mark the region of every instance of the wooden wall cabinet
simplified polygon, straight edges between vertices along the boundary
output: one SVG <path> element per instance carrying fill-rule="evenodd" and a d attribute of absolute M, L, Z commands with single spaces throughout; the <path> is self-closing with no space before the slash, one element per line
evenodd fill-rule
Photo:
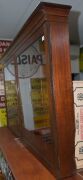
<path fill-rule="evenodd" d="M 70 61 L 69 42 L 68 21 L 68 17 L 71 6 L 60 5 L 48 3 L 40 3 L 40 4 L 27 21 L 11 45 L 11 46 L 4 55 L 1 60 L 1 63 L 5 66 L 4 70 L 5 74 L 5 84 L 8 118 L 8 126 L 10 129 L 26 146 L 54 175 L 57 179 L 72 176 L 75 172 L 76 169 L 74 156 L 75 152 L 75 147 L 74 143 L 75 135 L 74 112 L 73 101 L 73 96 L 71 74 Z"/>

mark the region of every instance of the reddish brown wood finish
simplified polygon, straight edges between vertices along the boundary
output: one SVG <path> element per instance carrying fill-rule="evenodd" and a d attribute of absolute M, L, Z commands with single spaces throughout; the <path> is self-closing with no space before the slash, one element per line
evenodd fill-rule
<path fill-rule="evenodd" d="M 27 179 L 34 180 L 45 180 L 43 179 L 50 180 L 56 180 L 56 179 L 41 163 L 37 160 L 33 154 L 28 151 L 20 141 L 20 140 L 15 137 L 8 128 L 0 128 L 0 148 L 3 152 L 5 158 L 8 163 L 9 167 L 10 167 L 14 177 L 17 180 L 29 180 Z M 68 180 L 82 180 L 83 178 L 82 174 L 79 173 L 74 176 L 65 179 Z M 1 178 L 4 176 L 0 175 L 0 179 Z"/>
<path fill-rule="evenodd" d="M 41 3 L 37 9 L 32 15 L 26 23 L 20 32 L 15 39 L 11 46 L 7 51 L 2 58 L 1 62 L 4 63 L 10 60 L 13 56 L 15 57 L 21 53 L 23 52 L 23 50 L 36 40 L 39 37 L 43 34 L 45 35 L 46 45 L 45 43 L 46 49 L 46 56 L 48 60 L 49 58 L 50 67 L 48 67 L 48 77 L 51 77 L 51 91 L 52 95 L 51 99 L 53 106 L 52 127 L 52 131 L 54 143 L 54 149 L 55 155 L 54 153 L 53 172 L 56 166 L 56 170 L 55 174 L 58 174 L 58 178 L 66 177 L 70 176 L 75 173 L 75 169 L 76 170 L 74 157 L 75 151 L 74 141 L 75 137 L 74 111 L 73 106 L 73 96 L 71 74 L 70 64 L 69 45 L 68 19 L 69 9 L 70 11 L 70 6 L 64 6 L 47 3 Z M 36 143 L 38 147 L 38 141 L 39 140 L 35 141 L 33 136 L 31 140 L 29 133 L 27 133 L 23 129 L 23 133 L 24 137 L 26 143 L 27 140 L 27 144 L 31 144 L 33 152 L 35 152 L 37 156 L 41 159 L 42 159 L 43 153 L 43 146 L 42 149 L 42 155 L 41 153 L 34 150 L 34 143 L 35 145 Z M 33 144 L 30 143 L 33 142 Z M 44 162 L 44 157 L 43 160 Z"/>
<path fill-rule="evenodd" d="M 55 177 L 39 162 L 24 146 L 19 140 L 15 138 L 10 131 L 6 128 L 0 128 L 0 148 L 2 151 L 6 160 L 7 161 L 10 168 L 12 172 L 15 179 L 16 180 L 45 180 L 43 179 L 50 180 L 55 180 Z"/>
<path fill-rule="evenodd" d="M 82 180 L 83 179 L 83 175 L 82 177 L 81 175 L 77 173 L 77 174 L 73 176 L 66 179 L 67 180 Z"/>
<path fill-rule="evenodd" d="M 75 134 L 74 117 L 73 102 L 72 85 L 71 76 L 70 63 L 69 46 L 68 27 L 66 22 L 60 23 L 57 17 L 57 22 L 53 23 L 53 21 L 50 25 L 50 37 L 52 52 L 52 73 L 53 87 L 53 91 L 55 102 L 55 106 L 56 120 L 55 120 L 57 124 L 58 142 L 58 150 L 60 167 L 60 171 L 63 176 L 66 174 L 70 174 L 75 170 L 74 151 L 74 138 Z"/>

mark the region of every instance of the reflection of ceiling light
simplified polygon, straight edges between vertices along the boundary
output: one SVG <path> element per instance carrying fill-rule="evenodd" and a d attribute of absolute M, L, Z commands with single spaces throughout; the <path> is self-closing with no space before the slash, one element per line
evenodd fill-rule
<path fill-rule="evenodd" d="M 45 38 L 43 37 L 45 36 L 42 36 L 42 40 L 43 42 Z"/>

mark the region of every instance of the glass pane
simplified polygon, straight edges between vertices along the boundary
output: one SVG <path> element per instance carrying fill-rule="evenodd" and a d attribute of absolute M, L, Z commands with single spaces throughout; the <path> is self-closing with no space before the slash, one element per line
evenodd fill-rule
<path fill-rule="evenodd" d="M 52 110 L 50 99 L 50 93 L 51 95 L 50 88 L 50 81 L 48 73 L 48 68 L 47 68 L 49 64 L 45 56 L 45 43 L 44 36 L 42 36 L 35 42 L 30 46 L 21 54 L 17 57 L 17 69 L 18 73 L 19 85 L 21 99 L 24 119 L 23 120 L 24 128 L 29 131 L 28 132 L 30 136 L 30 141 L 34 142 L 35 144 L 35 148 L 38 148 L 39 152 L 46 153 L 44 154 L 44 158 L 48 159 L 53 162 L 54 161 L 53 152 L 53 144 L 51 132 L 51 113 L 52 115 L 51 108 Z"/>
<path fill-rule="evenodd" d="M 5 94 L 4 81 L 4 74 L 3 70 L 0 69 L 0 127 L 7 126 L 7 118 L 6 107 Z"/>
<path fill-rule="evenodd" d="M 6 98 L 7 108 L 8 124 L 9 126 L 13 126 L 17 124 L 18 114 L 17 95 L 16 87 L 15 74 L 15 66 L 14 61 L 11 61 L 11 63 L 7 65 L 4 69 L 5 77 L 5 84 Z M 11 68 L 11 72 L 10 70 Z"/>

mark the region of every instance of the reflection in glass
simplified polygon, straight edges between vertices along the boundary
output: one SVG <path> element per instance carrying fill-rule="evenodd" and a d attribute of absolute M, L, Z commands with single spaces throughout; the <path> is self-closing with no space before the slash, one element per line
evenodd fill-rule
<path fill-rule="evenodd" d="M 40 39 L 33 44 L 27 49 L 17 58 L 18 70 L 19 82 L 20 86 L 20 90 L 22 102 L 24 118 L 24 125 L 26 129 L 31 130 L 38 130 L 42 129 L 41 133 L 42 132 L 44 127 L 44 134 L 45 132 L 45 128 L 50 128 L 50 120 L 49 101 L 49 95 L 48 84 L 48 80 L 46 76 L 46 68 L 45 70 L 46 64 L 44 44 L 44 39 L 43 42 L 41 37 Z M 48 132 L 47 129 L 46 132 Z"/>
<path fill-rule="evenodd" d="M 21 137 L 25 137 L 26 135 L 25 141 L 27 139 L 28 144 L 30 139 L 31 146 L 35 148 L 42 156 L 48 163 L 48 160 L 51 167 L 51 161 L 53 167 L 54 159 L 54 154 L 53 149 L 54 151 L 54 147 L 51 131 L 51 120 L 53 112 L 51 112 L 52 110 L 52 104 L 50 99 L 51 95 L 50 88 L 50 79 L 48 74 L 49 70 L 49 63 L 45 56 L 45 43 L 44 36 L 42 36 L 35 42 L 30 46 L 21 54 L 18 56 L 15 63 L 13 62 L 7 66 L 5 70 L 6 86 L 7 102 L 8 116 L 9 120 L 9 124 L 12 124 L 16 122 L 15 119 L 18 119 L 17 110 L 17 102 L 16 91 L 15 82 L 15 78 L 18 85 L 19 98 L 21 103 L 18 104 L 18 110 L 20 109 L 23 111 L 20 111 L 19 116 L 19 120 L 20 122 L 22 118 L 21 126 L 23 131 L 22 132 Z M 12 105 L 11 102 L 11 98 L 12 100 Z M 9 101 L 10 99 L 10 103 L 9 105 Z M 23 133 L 25 133 L 25 136 L 24 135 Z M 9 73 L 8 75 L 6 74 Z"/>
<path fill-rule="evenodd" d="M 6 162 L 6 160 L 1 150 L 0 150 L 0 169 L 3 174 L 4 175 L 3 178 L 1 178 L 1 176 L 0 176 L 0 179 L 3 179 L 4 178 L 5 180 L 16 180 L 14 179 L 13 175 L 9 167 L 8 163 Z M 5 176 L 5 177 L 4 177 Z"/>
<path fill-rule="evenodd" d="M 23 121 L 25 129 L 29 130 L 36 138 L 39 141 L 43 143 L 50 144 L 49 150 L 50 149 L 52 148 L 51 143 L 52 145 L 51 126 L 50 121 L 51 123 L 51 113 L 50 109 L 51 104 L 50 101 L 50 86 L 48 78 L 47 70 L 47 66 L 48 62 L 46 62 L 45 51 L 45 45 L 44 36 L 42 36 L 35 42 L 30 46 L 21 54 L 17 57 L 17 67 L 19 82 L 20 92 L 22 104 L 23 113 L 24 121 Z M 45 151 L 47 151 L 47 147 L 45 147 Z M 52 154 L 52 150 L 50 153 L 50 157 Z"/>
<path fill-rule="evenodd" d="M 5 75 L 5 85 L 6 97 L 7 109 L 8 123 L 9 126 L 13 126 L 16 125 L 17 120 L 18 116 L 17 100 L 17 93 L 16 88 L 15 75 L 14 77 L 13 73 L 10 72 L 8 66 L 12 68 L 14 73 L 15 69 L 14 63 L 12 63 L 13 61 L 6 67 L 5 67 L 4 71 Z"/>

